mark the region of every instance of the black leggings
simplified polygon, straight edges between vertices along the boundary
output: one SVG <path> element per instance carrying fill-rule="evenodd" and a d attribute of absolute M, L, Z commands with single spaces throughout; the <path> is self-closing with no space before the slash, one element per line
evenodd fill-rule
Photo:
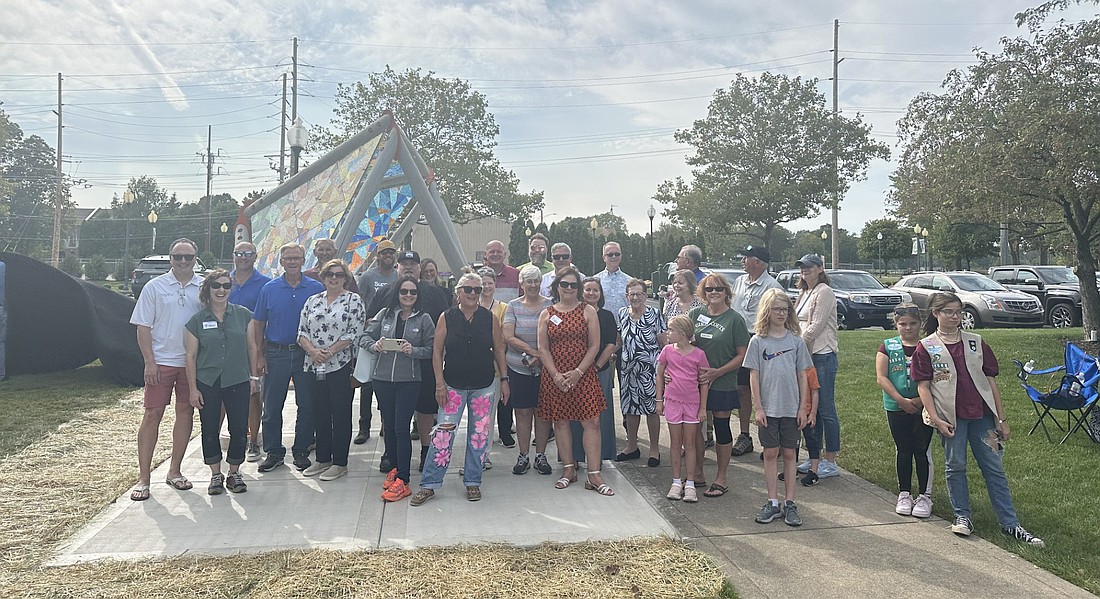
<path fill-rule="evenodd" d="M 921 413 L 910 414 L 903 411 L 887 411 L 887 417 L 892 436 L 896 446 L 896 466 L 900 492 L 911 492 L 911 482 L 914 462 L 915 462 L 920 493 L 931 494 L 931 456 L 930 445 L 934 429 L 924 424 Z"/>

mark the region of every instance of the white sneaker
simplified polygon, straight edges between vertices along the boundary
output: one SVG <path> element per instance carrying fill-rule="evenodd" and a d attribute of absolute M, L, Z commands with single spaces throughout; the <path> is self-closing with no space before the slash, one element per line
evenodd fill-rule
<path fill-rule="evenodd" d="M 914 501 L 909 492 L 902 491 L 898 496 L 895 510 L 896 514 L 908 516 L 913 515 L 914 509 Z"/>
<path fill-rule="evenodd" d="M 322 481 L 330 481 L 345 476 L 348 471 L 347 467 L 332 465 L 324 471 L 318 478 Z"/>
<path fill-rule="evenodd" d="M 929 494 L 920 494 L 917 498 L 912 509 L 912 516 L 919 518 L 926 518 L 930 517 L 932 510 L 933 502 Z"/>
<path fill-rule="evenodd" d="M 839 475 L 839 468 L 835 463 L 823 458 L 819 462 L 817 473 L 820 478 L 825 478 L 837 476 Z"/>
<path fill-rule="evenodd" d="M 246 453 L 246 462 L 259 462 L 262 458 L 262 453 L 260 448 L 257 444 L 249 442 L 247 446 Z"/>
<path fill-rule="evenodd" d="M 301 472 L 303 475 L 308 477 L 317 475 L 326 471 L 333 464 L 330 462 L 315 462 Z"/>
<path fill-rule="evenodd" d="M 806 459 L 805 461 L 797 466 L 797 471 L 802 474 L 805 474 L 809 472 L 811 468 L 811 459 Z"/>

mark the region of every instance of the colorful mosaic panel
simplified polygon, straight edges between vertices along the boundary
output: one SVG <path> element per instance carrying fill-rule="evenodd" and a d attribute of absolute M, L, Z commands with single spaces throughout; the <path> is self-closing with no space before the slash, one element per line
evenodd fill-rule
<path fill-rule="evenodd" d="M 408 207 L 413 195 L 410 185 L 381 189 L 373 199 L 364 218 L 360 224 L 348 247 L 348 253 L 345 257 L 353 271 L 359 268 L 369 256 L 378 242 L 386 239 L 391 229 Z"/>

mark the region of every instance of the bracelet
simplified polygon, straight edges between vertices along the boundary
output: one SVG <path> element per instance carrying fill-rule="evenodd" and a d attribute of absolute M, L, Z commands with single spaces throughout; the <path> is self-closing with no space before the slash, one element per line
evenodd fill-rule
<path fill-rule="evenodd" d="M 447 388 L 446 385 L 442 385 L 444 386 L 437 386 L 436 388 L 437 392 L 439 390 L 443 390 Z"/>
<path fill-rule="evenodd" d="M 1005 419 L 1000 419 L 999 418 L 998 423 L 1005 423 L 1008 421 Z"/>
<path fill-rule="evenodd" d="M 252 381 L 259 381 L 261 377 L 257 376 L 251 376 L 248 378 Z"/>
<path fill-rule="evenodd" d="M 508 376 L 503 376 L 498 379 L 502 382 L 506 382 L 510 380 L 510 377 Z"/>

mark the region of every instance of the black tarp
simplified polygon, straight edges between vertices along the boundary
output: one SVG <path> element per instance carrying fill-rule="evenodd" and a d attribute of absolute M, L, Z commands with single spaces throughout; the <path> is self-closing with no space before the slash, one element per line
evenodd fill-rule
<path fill-rule="evenodd" d="M 7 346 L 7 375 L 55 372 L 79 367 L 99 359 L 112 377 L 122 383 L 138 386 L 143 385 L 143 360 L 137 344 L 135 327 L 128 322 L 136 303 L 133 299 L 91 283 L 74 278 L 47 264 L 23 255 L 0 252 L 0 259 L 7 264 L 6 286 L 6 304 L 8 315 Z"/>

